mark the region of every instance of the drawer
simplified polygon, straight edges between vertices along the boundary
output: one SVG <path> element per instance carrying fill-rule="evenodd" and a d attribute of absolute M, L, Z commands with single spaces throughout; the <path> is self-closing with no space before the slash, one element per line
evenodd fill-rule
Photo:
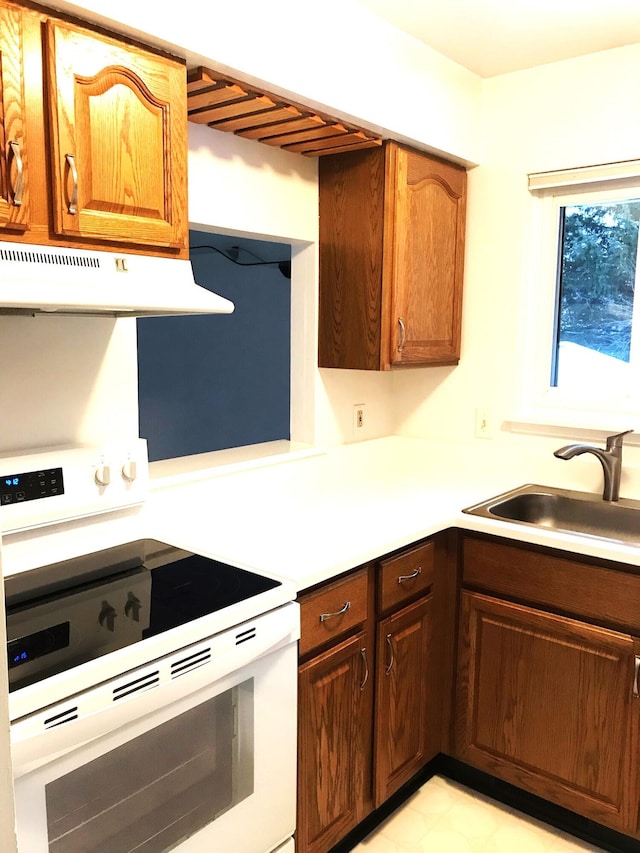
<path fill-rule="evenodd" d="M 543 606 L 565 614 L 586 618 L 601 625 L 624 629 L 636 634 L 640 629 L 640 575 L 628 570 L 597 566 L 580 561 L 579 557 L 568 552 L 566 557 L 544 552 L 465 536 L 463 548 L 463 584 L 472 588 L 515 599 L 530 604 Z"/>
<path fill-rule="evenodd" d="M 307 594 L 300 596 L 298 600 L 301 608 L 301 635 L 299 653 L 301 657 L 318 647 L 338 638 L 366 621 L 368 614 L 368 568 L 364 567 L 356 572 Z"/>
<path fill-rule="evenodd" d="M 433 540 L 419 546 L 403 552 L 391 558 L 381 561 L 380 568 L 378 594 L 378 610 L 382 612 L 398 606 L 421 593 L 426 591 L 433 585 L 434 567 L 434 554 L 435 546 Z"/>

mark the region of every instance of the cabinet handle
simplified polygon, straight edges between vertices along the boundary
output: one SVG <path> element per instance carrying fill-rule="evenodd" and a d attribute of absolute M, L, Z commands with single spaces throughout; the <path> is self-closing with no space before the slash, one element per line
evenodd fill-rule
<path fill-rule="evenodd" d="M 319 618 L 321 623 L 331 618 L 337 617 L 347 612 L 351 606 L 351 602 L 347 601 L 340 610 L 333 613 L 325 613 L 321 614 Z"/>
<path fill-rule="evenodd" d="M 414 572 L 408 575 L 399 576 L 397 579 L 398 584 L 401 584 L 409 580 L 415 579 L 417 577 L 421 574 L 421 568 L 419 565 Z"/>
<path fill-rule="evenodd" d="M 398 351 L 400 352 L 404 349 L 406 338 L 406 330 L 404 321 L 402 317 L 398 317 L 398 321 L 400 332 L 400 340 L 398 346 Z"/>
<path fill-rule="evenodd" d="M 13 205 L 17 207 L 21 206 L 23 193 L 24 181 L 23 163 L 20 150 L 20 146 L 18 141 L 9 141 L 9 148 L 11 154 L 12 154 L 16 164 L 17 178 L 15 187 L 13 190 Z"/>
<path fill-rule="evenodd" d="M 368 680 L 369 676 L 369 671 L 367 657 L 366 652 L 366 648 L 364 648 L 360 651 L 364 666 L 364 676 L 362 681 L 360 685 L 360 690 L 363 690 Z"/>
<path fill-rule="evenodd" d="M 78 174 L 75 163 L 75 158 L 73 154 L 67 153 L 65 156 L 66 162 L 70 170 L 73 183 L 71 197 L 68 204 L 68 213 L 74 216 L 77 212 L 78 194 Z"/>
<path fill-rule="evenodd" d="M 634 662 L 634 672 L 633 695 L 634 698 L 640 698 L 640 655 L 636 655 Z"/>
<path fill-rule="evenodd" d="M 394 663 L 394 655 L 393 648 L 392 637 L 391 633 L 386 635 L 386 640 L 389 650 L 390 661 L 385 670 L 385 675 L 388 675 L 390 673 Z"/>

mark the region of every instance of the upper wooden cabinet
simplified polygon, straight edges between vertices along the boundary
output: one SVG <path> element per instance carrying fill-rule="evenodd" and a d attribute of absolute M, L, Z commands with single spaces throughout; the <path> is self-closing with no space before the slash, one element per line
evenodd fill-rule
<path fill-rule="evenodd" d="M 51 170 L 54 192 L 53 211 L 56 234 L 173 247 L 184 246 L 186 183 L 186 71 L 179 64 L 72 25 L 51 20 L 47 22 L 47 36 L 49 112 L 51 128 Z"/>
<path fill-rule="evenodd" d="M 23 71 L 23 11 L 19 8 L 0 4 L 0 230 L 9 227 L 20 231 L 26 228 L 29 221 L 29 192 L 25 182 L 26 152 L 24 123 L 25 103 Z"/>
<path fill-rule="evenodd" d="M 125 249 L 188 257 L 186 67 L 180 61 L 83 27 L 78 22 L 53 16 L 8 0 L 0 1 L 0 238 L 50 245 Z"/>
<path fill-rule="evenodd" d="M 388 141 L 383 148 L 323 157 L 320 162 L 320 280 L 319 367 L 379 370 L 401 365 L 454 364 L 459 361 L 466 202 L 466 171 L 462 168 Z"/>

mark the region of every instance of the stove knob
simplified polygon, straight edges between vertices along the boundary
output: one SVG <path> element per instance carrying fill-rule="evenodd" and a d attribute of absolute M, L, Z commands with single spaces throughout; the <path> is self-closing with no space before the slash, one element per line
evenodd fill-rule
<path fill-rule="evenodd" d="M 139 618 L 140 610 L 142 606 L 141 602 L 134 593 L 130 592 L 129 591 L 127 600 L 125 604 L 124 612 L 126 616 L 136 622 L 139 622 Z"/>
<path fill-rule="evenodd" d="M 95 474 L 94 476 L 96 484 L 100 486 L 107 486 L 111 483 L 110 467 L 107 465 L 103 465 L 96 468 Z"/>
<path fill-rule="evenodd" d="M 102 602 L 101 609 L 98 620 L 100 625 L 104 627 L 106 622 L 106 628 L 113 633 L 115 626 L 115 619 L 117 615 L 116 611 L 106 600 Z"/>
<path fill-rule="evenodd" d="M 123 465 L 121 471 L 122 478 L 127 482 L 131 482 L 135 481 L 137 474 L 137 466 L 135 460 L 128 459 Z"/>

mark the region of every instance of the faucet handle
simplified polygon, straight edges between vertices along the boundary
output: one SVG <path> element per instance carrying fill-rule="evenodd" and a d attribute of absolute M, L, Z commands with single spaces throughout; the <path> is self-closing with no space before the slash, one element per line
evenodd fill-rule
<path fill-rule="evenodd" d="M 608 436 L 606 440 L 606 449 L 609 450 L 622 447 L 624 436 L 634 431 L 632 428 L 617 434 Z"/>

